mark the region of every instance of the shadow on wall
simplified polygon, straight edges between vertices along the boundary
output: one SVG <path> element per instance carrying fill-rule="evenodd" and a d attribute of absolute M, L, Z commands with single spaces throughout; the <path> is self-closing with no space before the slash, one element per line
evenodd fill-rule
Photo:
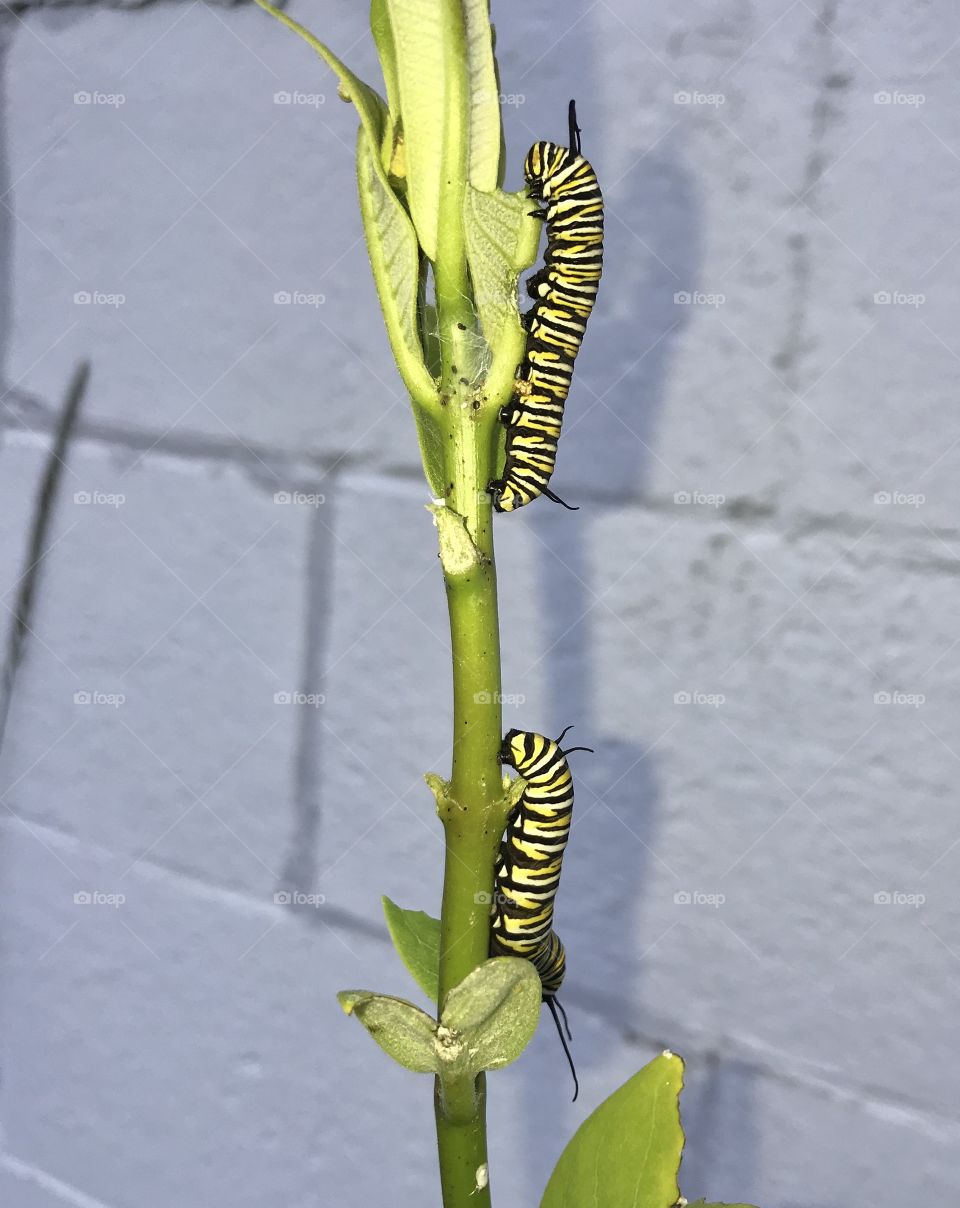
<path fill-rule="evenodd" d="M 592 746 L 596 753 L 571 756 L 577 793 L 570 852 L 558 907 L 557 927 L 568 948 L 568 997 L 574 999 L 586 984 L 627 1003 L 640 999 L 641 953 L 657 937 L 644 934 L 641 906 L 650 854 L 656 843 L 658 807 L 656 755 L 650 754 L 642 716 L 626 722 L 635 737 L 604 733 L 596 624 L 605 608 L 597 599 L 604 589 L 595 556 L 594 523 L 608 505 L 577 498 L 577 487 L 564 481 L 565 468 L 579 461 L 602 492 L 634 497 L 643 489 L 648 469 L 644 446 L 652 447 L 680 323 L 672 300 L 677 284 L 667 265 L 684 281 L 694 280 L 698 261 L 697 207 L 688 176 L 674 153 L 650 154 L 604 198 L 608 209 L 617 210 L 626 225 L 608 218 L 605 231 L 605 266 L 600 307 L 593 318 L 582 360 L 608 369 L 579 389 L 576 376 L 565 418 L 566 459 L 562 441 L 555 484 L 561 496 L 582 506 L 574 515 L 542 500 L 522 514 L 537 538 L 546 689 L 551 714 L 539 720 L 552 735 L 575 722 L 570 742 Z M 635 1070 L 619 1070 L 610 1086 L 609 1053 L 599 1046 L 576 1045 L 576 1010 L 573 1011 L 574 1051 L 583 1092 L 576 1108 L 570 1110 L 565 1093 L 549 1097 L 554 1106 L 545 1109 L 541 1088 L 530 1087 L 524 1117 L 538 1133 L 527 1138 L 530 1151 L 544 1143 L 544 1133 L 568 1137 L 577 1121 Z M 637 645 L 622 652 L 642 678 L 646 653 Z M 642 229 L 649 251 L 626 228 Z M 666 186 L 672 205 L 654 204 Z M 556 1078 L 563 1079 L 562 1056 L 557 1057 Z M 602 185 L 603 162 L 594 162 Z M 605 1077 L 603 1085 L 591 1078 L 591 1072 Z M 623 378 L 604 395 L 624 368 Z"/>
<path fill-rule="evenodd" d="M 552 702 L 549 715 L 529 722 L 553 735 L 575 722 L 571 743 L 593 746 L 595 755 L 573 755 L 577 797 L 569 860 L 558 905 L 557 926 L 568 948 L 568 980 L 582 1097 L 573 1109 L 563 1088 L 564 1063 L 557 1044 L 556 1087 L 528 1084 L 524 1091 L 525 1153 L 556 1152 L 558 1142 L 635 1069 L 610 1070 L 610 1054 L 637 1023 L 619 1009 L 620 1034 L 608 1036 L 614 1025 L 582 1030 L 583 1042 L 577 1046 L 576 1000 L 589 985 L 600 1001 L 639 1002 L 643 953 L 658 937 L 646 933 L 642 906 L 652 849 L 656 848 L 659 808 L 656 757 L 648 748 L 657 736 L 644 733 L 644 718 L 626 719 L 627 733 L 605 734 L 596 625 L 605 607 L 598 599 L 605 587 L 595 557 L 594 522 L 608 505 L 579 498 L 573 463 L 586 467 L 593 495 L 635 498 L 644 491 L 668 379 L 686 314 L 673 303 L 675 290 L 696 288 L 701 260 L 700 209 L 679 142 L 666 140 L 606 189 L 605 265 L 600 307 L 593 318 L 567 410 L 555 485 L 562 497 L 583 507 L 574 515 L 541 500 L 520 515 L 536 537 L 547 698 Z M 684 1168 L 688 1197 L 711 1186 L 717 1117 L 711 1105 L 721 1097 L 728 1070 L 716 1060 L 694 1084 L 684 1098 L 694 1146 Z M 739 1195 L 752 1178 L 757 1150 L 749 1078 L 734 1079 L 740 1091 L 736 1114 L 724 1122 L 724 1139 L 736 1155 Z M 625 634 L 624 659 L 635 660 L 636 677 L 643 677 L 648 654 Z M 604 183 L 603 148 L 584 134 L 584 150 Z M 539 1194 L 541 1171 L 530 1169 L 530 1195 Z M 599 95 L 599 85 L 577 80 L 582 95 Z"/>

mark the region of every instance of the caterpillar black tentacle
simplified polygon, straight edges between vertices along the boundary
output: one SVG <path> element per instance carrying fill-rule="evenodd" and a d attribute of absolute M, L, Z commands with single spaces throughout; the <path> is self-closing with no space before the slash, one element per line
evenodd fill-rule
<path fill-rule="evenodd" d="M 579 1083 L 574 1062 L 568 1044 L 568 1040 L 572 1042 L 572 1038 L 564 1009 L 554 995 L 544 999 L 552 1014 L 559 1038 L 570 1069 L 574 1084 L 573 1102 L 577 1099 L 579 1091 Z M 561 1013 L 563 1021 L 563 1026 L 560 1025 Z M 564 1033 L 564 1027 L 566 1031 L 566 1037 Z"/>
<path fill-rule="evenodd" d="M 595 172 L 581 154 L 580 131 L 576 119 L 575 101 L 571 101 L 568 109 L 569 148 L 546 141 L 535 143 L 527 155 L 524 170 L 529 198 L 543 204 L 529 213 L 546 220 L 547 244 L 543 267 L 527 280 L 526 289 L 535 304 L 521 318 L 528 335 L 525 358 L 517 374 L 518 386 L 512 401 L 500 416 L 507 428 L 506 457 L 503 475 L 489 484 L 497 512 L 516 510 L 542 495 L 575 511 L 549 489 L 573 367 L 596 296 L 602 270 L 603 200 Z"/>
<path fill-rule="evenodd" d="M 490 956 L 516 956 L 532 961 L 542 981 L 543 999 L 551 1011 L 573 1075 L 576 1100 L 579 1084 L 567 1041 L 572 1038 L 565 1013 L 557 998 L 565 974 L 565 949 L 553 927 L 554 902 L 571 824 L 573 797 L 572 777 L 560 742 L 570 727 L 556 740 L 531 732 L 512 730 L 507 734 L 500 749 L 500 761 L 513 767 L 525 781 L 525 789 L 509 819 L 497 859 Z M 565 1039 L 560 1022 L 561 1016 L 568 1035 Z"/>

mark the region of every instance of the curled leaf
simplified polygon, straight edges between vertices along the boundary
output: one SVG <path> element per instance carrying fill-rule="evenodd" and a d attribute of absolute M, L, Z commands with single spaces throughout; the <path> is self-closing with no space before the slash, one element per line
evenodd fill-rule
<path fill-rule="evenodd" d="M 467 60 L 467 78 L 470 97 L 468 175 L 471 184 L 477 189 L 490 191 L 497 188 L 502 138 L 498 80 L 495 65 L 492 31 L 490 25 L 488 0 L 463 0 Z"/>
<path fill-rule="evenodd" d="M 542 989 L 539 977 L 529 961 L 510 957 L 487 959 L 447 995 L 438 1030 L 438 1037 L 443 1030 L 463 1041 L 462 1062 L 471 1073 L 502 1068 L 518 1058 L 534 1034 L 540 1015 Z"/>
<path fill-rule="evenodd" d="M 424 362 L 417 324 L 419 276 L 419 255 L 416 236 L 406 212 L 387 182 L 373 143 L 364 127 L 358 134 L 357 153 L 358 188 L 365 235 L 374 278 L 392 350 L 404 381 L 417 410 L 418 425 L 436 423 L 426 411 L 437 402 L 436 388 Z M 442 482 L 442 470 L 435 465 L 436 457 L 429 442 L 421 439 L 425 467 L 432 489 L 437 490 Z"/>
<path fill-rule="evenodd" d="M 338 1000 L 345 1013 L 356 1017 L 384 1051 L 402 1066 L 417 1073 L 436 1073 L 438 1069 L 435 1039 L 435 1022 L 431 1017 L 414 1005 L 404 1000 L 367 991 L 348 990 L 337 993 Z"/>
<path fill-rule="evenodd" d="M 494 358 L 487 375 L 487 397 L 502 405 L 511 394 L 516 368 L 523 356 L 525 335 L 520 323 L 517 290 L 519 274 L 534 262 L 538 251 L 541 228 L 539 221 L 530 215 L 533 204 L 525 192 L 509 194 L 498 190 L 487 193 L 468 186 L 464 200 L 464 218 L 467 256 L 479 318 L 485 342 L 493 350 Z"/>

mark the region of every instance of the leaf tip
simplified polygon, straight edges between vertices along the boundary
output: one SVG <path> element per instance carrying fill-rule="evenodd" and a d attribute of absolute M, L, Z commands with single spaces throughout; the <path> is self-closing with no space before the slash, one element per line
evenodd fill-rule
<path fill-rule="evenodd" d="M 358 992 L 348 990 L 337 992 L 337 1000 L 341 1008 L 347 1016 L 352 1015 L 358 999 Z"/>

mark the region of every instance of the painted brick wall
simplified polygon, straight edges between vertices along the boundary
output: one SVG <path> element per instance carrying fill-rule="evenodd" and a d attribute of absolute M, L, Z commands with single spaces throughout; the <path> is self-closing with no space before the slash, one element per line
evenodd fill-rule
<path fill-rule="evenodd" d="M 960 826 L 954 809 L 960 700 L 957 335 L 960 294 L 960 15 L 947 1 L 698 0 L 682 5 L 495 5 L 513 188 L 531 139 L 557 135 L 572 91 L 608 204 L 607 273 L 572 395 L 557 480 L 582 509 L 575 517 L 541 504 L 498 524 L 508 722 L 553 732 L 572 721 L 598 753 L 578 764 L 578 815 L 559 905 L 583 1096 L 571 1107 L 563 1062 L 548 1029 L 492 1087 L 492 1165 L 499 1204 L 534 1204 L 564 1139 L 588 1110 L 665 1043 L 688 1057 L 686 1193 L 787 1208 L 954 1203 L 960 1188 L 960 1073 L 953 1026 L 960 1004 Z M 0 758 L 2 1084 L 0 1202 L 5 1208 L 309 1208 L 334 1202 L 416 1208 L 436 1202 L 429 1085 L 390 1066 L 332 1000 L 348 984 L 412 992 L 384 938 L 378 895 L 430 910 L 439 895 L 440 835 L 420 773 L 449 762 L 446 615 L 412 429 L 375 306 L 352 188 L 353 116 L 312 54 L 255 9 L 179 1 L 138 6 L 17 4 L 0 22 L 5 93 L 0 179 L 2 402 L 0 416 L 0 588 L 8 624 L 27 557 L 34 500 L 71 367 L 91 356 L 93 382 L 65 465 Z M 368 77 L 375 70 L 361 4 L 297 4 L 294 11 Z"/>

